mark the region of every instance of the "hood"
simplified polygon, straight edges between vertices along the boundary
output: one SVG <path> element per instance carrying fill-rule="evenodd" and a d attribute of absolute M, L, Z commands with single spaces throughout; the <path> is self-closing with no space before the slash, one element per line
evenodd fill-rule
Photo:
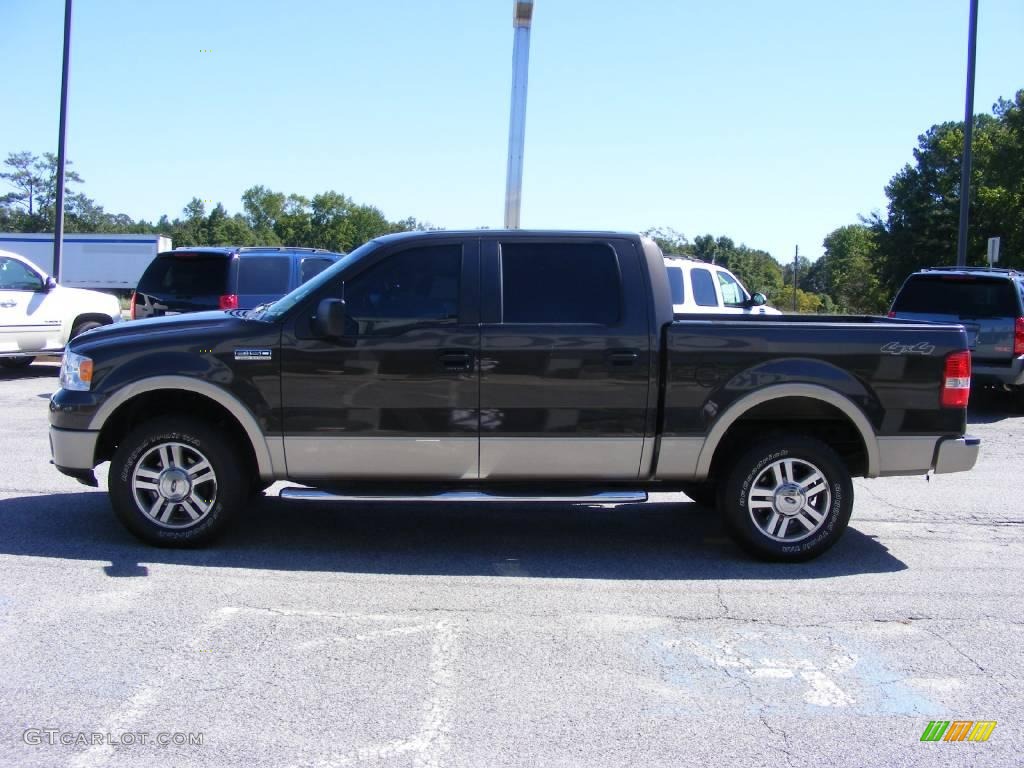
<path fill-rule="evenodd" d="M 246 312 L 239 310 L 217 310 L 123 322 L 94 329 L 71 342 L 70 349 L 75 352 L 84 354 L 109 347 L 144 343 L 148 349 L 166 344 L 175 345 L 194 339 L 203 342 L 237 332 L 243 325 L 256 324 L 264 328 L 270 324 L 262 321 L 246 319 Z"/>

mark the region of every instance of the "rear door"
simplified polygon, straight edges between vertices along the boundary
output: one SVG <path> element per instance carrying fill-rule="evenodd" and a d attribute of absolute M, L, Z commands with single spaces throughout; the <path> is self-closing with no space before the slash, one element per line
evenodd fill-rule
<path fill-rule="evenodd" d="M 480 478 L 507 480 L 636 480 L 641 463 L 652 361 L 648 328 L 649 292 L 634 242 L 621 239 L 508 237 L 484 239 L 482 246 L 482 298 L 480 406 Z"/>
<path fill-rule="evenodd" d="M 150 263 L 140 280 L 136 293 L 135 317 L 139 319 L 179 313 L 219 309 L 221 305 L 221 297 L 235 292 L 229 289 L 231 261 L 231 255 L 224 253 L 175 251 L 161 254 Z"/>
<path fill-rule="evenodd" d="M 1016 317 L 1021 316 L 1020 297 L 1013 281 L 1004 276 L 995 276 L 964 274 L 927 274 L 910 276 L 893 302 L 893 311 L 897 317 L 963 325 L 966 330 L 973 359 L 979 363 L 1007 363 L 1013 356 Z"/>

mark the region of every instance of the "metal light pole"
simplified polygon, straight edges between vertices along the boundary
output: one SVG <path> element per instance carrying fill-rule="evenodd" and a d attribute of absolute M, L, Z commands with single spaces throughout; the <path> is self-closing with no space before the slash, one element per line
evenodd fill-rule
<path fill-rule="evenodd" d="M 795 247 L 793 275 L 793 310 L 795 314 L 798 308 L 797 293 L 799 260 L 799 247 L 797 244 Z"/>
<path fill-rule="evenodd" d="M 970 8 L 967 75 L 965 106 L 964 141 L 962 160 L 960 192 L 960 207 L 958 233 L 957 266 L 965 266 L 967 257 L 967 239 L 969 214 L 970 180 L 972 157 L 972 149 L 976 48 L 978 5 L 978 0 L 970 0 Z"/>
<path fill-rule="evenodd" d="M 516 1 L 514 7 L 514 31 L 513 68 L 505 209 L 504 227 L 516 230 L 520 225 L 520 216 L 525 134 L 525 123 L 528 79 L 530 33 L 534 0 Z"/>
<path fill-rule="evenodd" d="M 55 223 L 53 261 L 53 275 L 60 283 L 60 275 L 64 225 L 65 157 L 67 102 L 72 8 L 72 0 L 65 0 L 65 9 L 62 75 L 57 164 Z"/>

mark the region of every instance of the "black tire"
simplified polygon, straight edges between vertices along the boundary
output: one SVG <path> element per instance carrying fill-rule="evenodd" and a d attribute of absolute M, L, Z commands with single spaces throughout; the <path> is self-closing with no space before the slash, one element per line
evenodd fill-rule
<path fill-rule="evenodd" d="M 736 460 L 722 488 L 720 508 L 727 526 L 738 544 L 753 555 L 763 559 L 784 562 L 801 562 L 817 557 L 834 545 L 847 529 L 854 501 L 852 478 L 846 464 L 829 446 L 819 440 L 797 435 L 781 435 L 760 441 Z M 823 477 L 819 480 L 814 478 L 815 470 Z"/>
<path fill-rule="evenodd" d="M 718 495 L 718 484 L 706 481 L 704 482 L 689 482 L 682 484 L 682 489 L 685 495 L 702 507 L 709 509 L 715 509 L 717 505 Z"/>
<path fill-rule="evenodd" d="M 75 325 L 72 330 L 69 339 L 69 341 L 74 339 L 85 332 L 104 325 L 104 323 L 92 320 L 85 320 Z"/>
<path fill-rule="evenodd" d="M 7 369 L 18 370 L 27 368 L 34 362 L 35 358 L 34 356 L 20 356 L 16 357 L 10 357 L 0 358 L 0 366 Z"/>
<path fill-rule="evenodd" d="M 214 429 L 191 419 L 163 417 L 140 425 L 122 440 L 111 461 L 108 482 L 109 497 L 116 516 L 136 537 L 149 544 L 165 547 L 188 547 L 205 545 L 219 535 L 246 500 L 251 482 L 234 442 Z M 213 480 L 202 480 L 208 474 L 200 459 L 207 461 L 214 476 Z M 154 487 L 136 489 L 135 481 Z M 148 476 L 134 477 L 137 468 Z M 157 511 L 154 517 L 143 508 Z"/>

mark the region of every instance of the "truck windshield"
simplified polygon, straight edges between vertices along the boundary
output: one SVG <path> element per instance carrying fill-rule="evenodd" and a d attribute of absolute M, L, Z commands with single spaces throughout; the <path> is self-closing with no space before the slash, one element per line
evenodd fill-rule
<path fill-rule="evenodd" d="M 357 248 L 277 301 L 263 309 L 259 307 L 249 314 L 251 318 L 269 321 L 275 321 L 288 311 L 327 284 L 336 279 L 339 274 L 351 264 L 359 260 L 366 254 L 374 250 L 378 245 L 375 241 L 370 241 Z"/>

